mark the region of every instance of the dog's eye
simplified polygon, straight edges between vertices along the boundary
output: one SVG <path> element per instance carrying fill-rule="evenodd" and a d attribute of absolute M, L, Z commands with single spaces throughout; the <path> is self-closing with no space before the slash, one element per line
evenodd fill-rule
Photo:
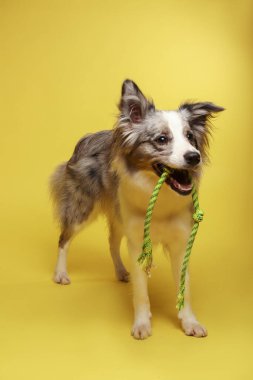
<path fill-rule="evenodd" d="M 192 132 L 191 131 L 187 131 L 187 132 L 186 136 L 189 141 L 194 141 L 194 136 Z"/>
<path fill-rule="evenodd" d="M 165 135 L 160 135 L 160 136 L 156 138 L 156 142 L 161 145 L 169 143 L 168 142 L 168 137 Z"/>

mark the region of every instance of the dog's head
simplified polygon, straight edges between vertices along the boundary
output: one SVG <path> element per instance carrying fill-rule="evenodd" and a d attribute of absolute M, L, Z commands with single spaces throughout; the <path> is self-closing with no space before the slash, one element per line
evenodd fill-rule
<path fill-rule="evenodd" d="M 167 182 L 173 190 L 182 195 L 188 195 L 192 189 L 191 178 L 198 179 L 202 164 L 206 163 L 208 159 L 208 150 L 210 130 L 211 126 L 210 121 L 214 114 L 225 109 L 209 102 L 193 103 L 184 103 L 175 111 L 164 111 L 156 110 L 153 102 L 147 99 L 135 83 L 130 80 L 125 80 L 122 87 L 122 93 L 119 105 L 120 115 L 114 132 L 116 149 L 124 158 L 127 165 L 130 170 L 151 170 L 160 176 L 163 171 L 164 167 L 168 167 L 171 173 Z"/>

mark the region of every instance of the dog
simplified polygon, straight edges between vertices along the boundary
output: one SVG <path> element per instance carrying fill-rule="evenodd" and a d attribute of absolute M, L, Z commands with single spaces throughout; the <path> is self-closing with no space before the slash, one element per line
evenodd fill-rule
<path fill-rule="evenodd" d="M 144 218 L 151 193 L 165 167 L 170 169 L 170 175 L 160 192 L 152 217 L 151 238 L 154 244 L 161 244 L 170 257 L 175 283 L 178 290 L 182 262 L 193 222 L 192 217 L 193 209 L 191 195 L 193 181 L 198 189 L 203 166 L 208 162 L 208 150 L 211 127 L 211 117 L 225 109 L 210 102 L 185 102 L 175 111 L 163 111 L 156 109 L 152 100 L 147 99 L 137 85 L 131 80 L 124 80 L 122 87 L 121 98 L 119 104 L 119 114 L 115 127 L 111 130 L 102 131 L 84 136 L 77 144 L 69 161 L 57 167 L 51 178 L 50 187 L 61 229 L 58 256 L 54 277 L 54 281 L 59 284 L 69 284 L 70 280 L 67 269 L 67 252 L 70 241 L 79 230 L 95 219 L 99 213 L 104 213 L 108 222 L 110 251 L 118 280 L 128 282 L 129 275 L 120 257 L 120 244 L 123 236 L 126 236 L 130 258 L 131 268 L 130 272 L 133 290 L 134 322 L 131 332 L 135 339 L 145 339 L 151 335 L 151 318 L 150 305 L 147 287 L 147 276 L 137 261 L 142 247 Z M 189 273 L 186 274 L 185 305 L 178 315 L 185 334 L 197 337 L 207 336 L 207 329 L 200 324 L 192 310 L 190 302 Z"/>

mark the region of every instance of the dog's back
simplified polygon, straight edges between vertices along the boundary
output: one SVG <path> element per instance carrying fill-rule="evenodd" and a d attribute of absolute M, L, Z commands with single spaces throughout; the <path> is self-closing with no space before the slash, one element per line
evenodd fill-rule
<path fill-rule="evenodd" d="M 104 204 L 107 198 L 109 193 L 113 195 L 116 185 L 116 177 L 110 170 L 110 156 L 112 141 L 112 131 L 101 131 L 84 137 L 78 142 L 72 156 L 69 161 L 58 166 L 52 176 L 50 182 L 50 188 L 56 211 L 56 215 L 61 225 L 62 229 L 67 229 L 76 224 L 80 224 L 87 219 L 93 209 L 96 202 Z"/>

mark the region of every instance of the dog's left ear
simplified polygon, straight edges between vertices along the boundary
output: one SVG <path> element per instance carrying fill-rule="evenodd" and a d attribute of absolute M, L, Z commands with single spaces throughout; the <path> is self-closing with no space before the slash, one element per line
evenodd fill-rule
<path fill-rule="evenodd" d="M 119 108 L 122 116 L 127 118 L 133 123 L 137 124 L 141 122 L 145 117 L 147 113 L 156 110 L 152 101 L 147 100 L 137 85 L 131 80 L 128 79 L 123 82 L 122 88 L 121 99 L 119 104 Z"/>
<path fill-rule="evenodd" d="M 197 103 L 185 103 L 180 106 L 179 111 L 182 115 L 188 122 L 194 134 L 196 141 L 196 146 L 200 151 L 202 156 L 203 162 L 208 162 L 208 156 L 209 136 L 211 132 L 211 127 L 210 119 L 215 116 L 215 114 L 224 110 L 224 108 L 216 105 L 210 102 L 201 102 Z"/>
<path fill-rule="evenodd" d="M 224 110 L 224 108 L 216 105 L 210 102 L 200 102 L 198 103 L 185 103 L 180 106 L 179 110 L 189 123 L 191 127 L 195 128 L 193 127 L 205 128 L 207 122 L 210 118 L 214 116 L 214 114 L 220 112 Z"/>

